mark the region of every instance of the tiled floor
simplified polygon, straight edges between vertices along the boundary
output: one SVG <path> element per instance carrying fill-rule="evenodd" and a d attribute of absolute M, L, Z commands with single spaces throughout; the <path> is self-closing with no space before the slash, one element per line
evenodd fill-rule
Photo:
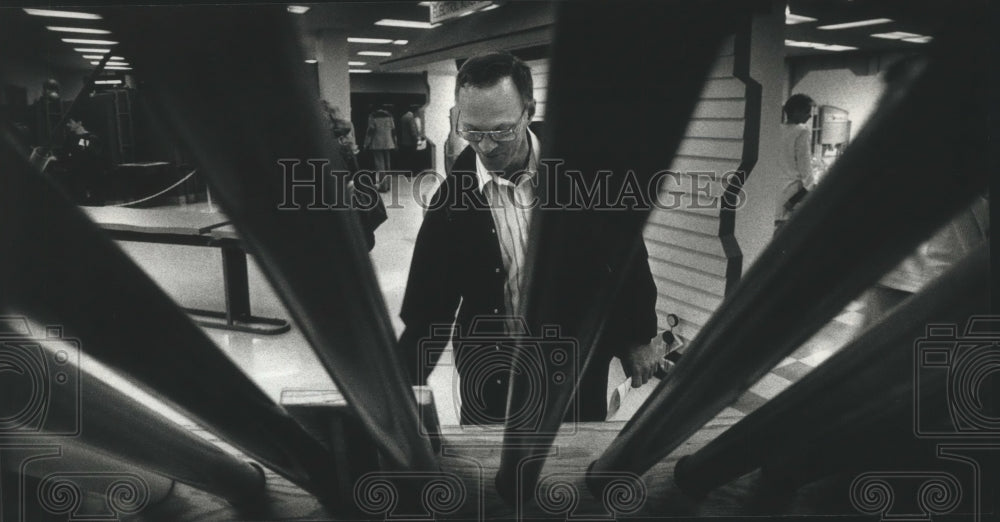
<path fill-rule="evenodd" d="M 294 326 L 290 332 L 275 336 L 263 336 L 205 328 L 206 334 L 276 402 L 284 388 L 330 388 L 333 384 L 299 331 Z M 141 243 L 120 243 L 124 250 L 176 301 L 186 307 L 223 310 L 224 306 L 220 255 L 218 249 Z M 376 245 L 371 254 L 390 317 L 398 335 L 403 327 L 398 315 L 405 289 L 407 273 L 415 239 L 424 211 L 416 201 L 418 190 L 407 179 L 394 179 L 398 190 L 384 196 L 390 219 L 376 231 Z M 779 393 L 828 357 L 856 333 L 862 317 L 860 304 L 852 303 L 832 322 L 764 377 L 726 411 L 748 413 Z M 457 377 L 449 364 L 439 364 L 429 381 L 434 393 L 442 424 L 457 424 L 457 404 L 452 398 L 457 387 Z M 250 292 L 253 311 L 256 315 L 291 318 L 260 271 L 250 260 Z M 658 384 L 655 379 L 640 389 L 630 390 L 622 400 L 622 407 L 612 419 L 628 419 Z M 625 378 L 619 364 L 613 363 L 610 368 L 608 396 Z M 208 203 L 182 207 L 193 212 L 210 210 Z"/>

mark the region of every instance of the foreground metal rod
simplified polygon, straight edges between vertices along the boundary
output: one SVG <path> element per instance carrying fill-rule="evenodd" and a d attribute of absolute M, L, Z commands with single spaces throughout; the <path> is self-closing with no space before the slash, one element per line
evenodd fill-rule
<path fill-rule="evenodd" d="M 46 409 L 47 424 L 71 425 L 75 419 L 79 424 L 79 433 L 75 436 L 49 439 L 56 444 L 79 444 L 99 451 L 121 461 L 178 481 L 223 498 L 236 505 L 254 501 L 261 495 L 265 484 L 263 469 L 253 464 L 240 460 L 106 383 L 79 367 L 73 368 L 64 366 L 61 371 L 75 374 L 66 383 L 80 391 L 80 395 L 69 393 L 52 393 Z M 27 339 L 22 342 L 6 340 L 8 344 L 37 345 L 37 341 Z M 53 346 L 52 353 L 58 353 L 59 347 Z"/>
<path fill-rule="evenodd" d="M 563 421 L 584 372 L 599 343 L 603 327 L 635 254 L 640 250 L 641 231 L 656 193 L 654 173 L 665 169 L 679 144 L 721 40 L 735 31 L 739 20 L 749 21 L 749 6 L 718 2 L 637 4 L 611 7 L 603 3 L 580 2 L 560 4 L 550 78 L 551 85 L 542 158 L 559 158 L 566 171 L 578 170 L 579 180 L 555 170 L 541 169 L 539 185 L 543 204 L 535 212 L 530 246 L 526 318 L 533 335 L 545 337 L 546 327 L 559 325 L 559 340 L 576 339 L 578 350 L 570 356 L 580 373 L 569 379 L 559 379 L 563 369 L 533 368 L 533 349 L 519 347 L 517 364 L 527 371 L 512 372 L 503 450 L 496 485 L 501 496 L 512 505 L 531 497 L 555 435 Z M 620 267 L 602 286 L 590 273 L 565 269 L 595 255 L 608 258 L 608 269 Z M 606 133 L 593 133 L 593 120 L 613 128 L 658 129 L 654 132 L 622 134 L 611 144 Z M 589 191 L 600 185 L 598 170 L 610 170 L 613 175 L 595 199 L 588 202 L 560 197 Z M 629 183 L 638 202 L 634 207 L 615 200 Z M 649 67 L 643 50 L 653 41 L 657 52 L 657 67 Z M 602 39 L 591 37 L 592 20 L 602 20 Z M 603 100 L 586 111 L 578 110 L 585 98 Z M 556 202 L 579 208 L 550 210 L 546 206 Z M 652 40 L 634 39 L 635 33 L 650 36 Z M 528 412 L 521 418 L 513 412 Z"/>
<path fill-rule="evenodd" d="M 222 207 L 308 341 L 391 468 L 435 472 L 439 467 L 427 437 L 421 437 L 416 403 L 409 383 L 395 352 L 395 336 L 369 256 L 356 210 L 332 197 L 343 197 L 347 178 L 341 155 L 333 147 L 333 139 L 321 122 L 318 107 L 320 95 L 308 68 L 302 66 L 305 57 L 294 21 L 281 5 L 264 5 L 238 10 L 227 6 L 150 8 L 109 12 L 107 17 L 134 61 L 137 75 L 145 79 L 151 107 L 191 152 L 208 178 Z M 366 197 L 379 197 L 369 185 Z"/>
<path fill-rule="evenodd" d="M 590 467 L 589 486 L 596 492 L 603 488 L 599 474 L 606 472 L 642 473 L 665 457 L 831 319 L 853 298 L 908 254 L 921 241 L 985 189 L 987 183 L 985 118 L 979 118 L 985 105 L 985 91 L 972 60 L 955 57 L 978 56 L 984 51 L 976 24 L 960 18 L 951 25 L 952 33 L 936 38 L 929 65 L 907 88 L 894 91 L 788 225 L 774 238 L 732 294 L 718 308 L 667 380 L 662 382 L 609 447 Z M 941 128 L 955 131 L 942 137 Z M 942 99 L 952 100 L 955 104 L 941 104 Z"/>
<path fill-rule="evenodd" d="M 857 426 L 840 425 L 837 429 L 813 439 L 807 444 L 798 444 L 785 450 L 773 459 L 762 463 L 761 476 L 767 489 L 787 495 L 812 482 L 843 473 L 889 469 L 898 472 L 940 468 L 942 461 L 936 458 L 935 451 L 938 441 L 914 438 L 913 429 L 913 399 L 898 397 L 894 400 L 885 400 L 880 396 L 873 401 L 882 409 L 881 415 L 864 418 L 865 423 Z M 944 378 L 938 383 L 944 385 Z"/>
<path fill-rule="evenodd" d="M 984 312 L 988 306 L 989 290 L 984 280 L 988 273 L 988 253 L 985 244 L 920 293 L 902 304 L 890 315 L 779 395 L 730 428 L 696 453 L 681 458 L 674 469 L 677 485 L 690 494 L 701 495 L 733 480 L 771 460 L 783 460 L 782 456 L 802 444 L 814 445 L 814 441 L 848 427 L 856 429 L 881 417 L 893 406 L 903 406 L 912 415 L 915 362 L 914 342 L 926 334 L 927 325 L 935 323 L 963 324 L 972 314 Z M 822 449 L 834 460 L 837 452 L 844 453 L 842 461 L 858 449 L 838 445 Z M 944 371 L 932 373 L 919 384 L 930 389 L 941 383 L 927 382 L 928 378 L 945 375 Z"/>
<path fill-rule="evenodd" d="M 333 457 L 245 375 L 131 259 L 57 189 L 49 185 L 28 162 L 22 151 L 14 150 L 9 133 L 0 135 L 0 176 L 6 189 L 0 192 L 0 222 L 11 225 L 0 227 L 0 247 L 6 254 L 0 258 L 0 299 L 5 308 L 26 316 L 38 323 L 60 327 L 65 335 L 81 341 L 81 350 L 136 382 L 236 448 L 309 491 L 321 494 L 334 482 Z"/>

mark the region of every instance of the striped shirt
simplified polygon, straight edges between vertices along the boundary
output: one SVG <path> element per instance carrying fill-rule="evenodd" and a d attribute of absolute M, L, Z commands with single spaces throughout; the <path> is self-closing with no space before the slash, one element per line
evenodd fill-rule
<path fill-rule="evenodd" d="M 540 151 L 537 137 L 529 130 L 530 148 L 528 165 L 523 175 L 516 177 L 514 182 L 501 177 L 496 173 L 488 171 L 477 156 L 476 161 L 479 187 L 489 203 L 494 221 L 494 231 L 499 244 L 503 263 L 506 271 L 505 292 L 505 304 L 508 316 L 520 316 L 524 289 L 525 262 L 531 218 L 531 204 L 534 200 L 535 184 L 538 168 L 537 150 Z M 517 331 L 510 330 L 511 335 Z M 512 329 L 513 324 L 507 326 Z"/>

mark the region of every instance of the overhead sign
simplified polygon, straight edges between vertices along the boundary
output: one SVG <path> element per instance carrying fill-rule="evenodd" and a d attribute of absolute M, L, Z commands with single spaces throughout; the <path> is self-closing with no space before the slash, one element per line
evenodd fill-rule
<path fill-rule="evenodd" d="M 436 1 L 430 2 L 430 23 L 435 24 L 483 9 L 495 3 L 491 0 L 472 0 L 468 1 Z"/>

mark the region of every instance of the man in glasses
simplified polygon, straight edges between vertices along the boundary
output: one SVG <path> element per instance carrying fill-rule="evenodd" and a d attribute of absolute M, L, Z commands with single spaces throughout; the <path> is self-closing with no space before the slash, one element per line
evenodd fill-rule
<path fill-rule="evenodd" d="M 450 176 L 434 196 L 417 237 L 401 314 L 406 327 L 399 344 L 400 355 L 416 384 L 424 384 L 452 332 L 447 327 L 455 323 L 453 342 L 456 368 L 460 377 L 461 424 L 499 424 L 505 421 L 513 342 L 504 342 L 505 337 L 523 335 L 538 337 L 541 332 L 526 332 L 520 319 L 525 295 L 525 261 L 535 196 L 540 148 L 537 136 L 527 127 L 535 112 L 531 70 L 523 61 L 503 51 L 473 57 L 463 64 L 456 79 L 456 132 L 470 144 L 456 159 Z M 580 271 L 597 286 L 615 270 L 625 270 L 625 285 L 606 324 L 604 342 L 597 349 L 583 377 L 577 395 L 580 417 L 566 420 L 601 421 L 605 420 L 608 365 L 616 354 L 636 387 L 646 382 L 662 362 L 662 348 L 649 340 L 656 335 L 655 290 L 644 245 L 631 266 L 613 268 L 595 256 L 567 269 Z M 578 408 L 570 407 L 570 418 Z"/>

